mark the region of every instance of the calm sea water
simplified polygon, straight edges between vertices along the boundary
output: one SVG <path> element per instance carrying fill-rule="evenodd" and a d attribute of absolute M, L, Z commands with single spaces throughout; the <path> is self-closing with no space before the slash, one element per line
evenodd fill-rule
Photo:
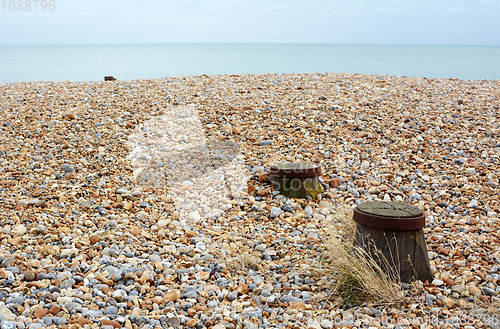
<path fill-rule="evenodd" d="M 136 44 L 134 45 L 72 45 L 0 46 L 0 83 L 28 81 L 100 81 L 107 75 L 114 75 L 118 80 L 142 79 L 205 74 L 209 75 L 255 73 L 309 73 L 320 72 L 385 74 L 389 75 L 479 80 L 486 79 L 500 79 L 500 46 L 430 46 L 408 45 L 343 45 L 321 44 Z"/>

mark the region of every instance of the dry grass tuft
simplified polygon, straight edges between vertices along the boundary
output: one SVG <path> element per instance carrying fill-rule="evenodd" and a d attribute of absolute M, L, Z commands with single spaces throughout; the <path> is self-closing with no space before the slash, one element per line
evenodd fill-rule
<path fill-rule="evenodd" d="M 477 317 L 482 319 L 484 324 L 491 326 L 491 324 L 498 324 L 500 315 L 500 301 L 491 299 L 481 295 L 484 299 L 479 298 L 475 298 L 470 310 L 470 314 Z"/>
<path fill-rule="evenodd" d="M 381 268 L 391 268 L 385 258 L 380 254 L 379 259 L 375 259 L 360 246 L 353 246 L 355 231 L 355 223 L 352 219 L 352 211 L 346 205 L 338 209 L 331 224 L 328 229 L 330 236 L 326 242 L 325 263 L 326 274 L 332 275 L 335 279 L 331 284 L 332 296 L 340 297 L 343 303 L 349 303 L 359 305 L 366 302 L 380 306 L 394 306 L 402 304 L 404 299 L 404 294 L 398 282 L 399 274 L 394 270 L 385 271 Z"/>
<path fill-rule="evenodd" d="M 251 270 L 255 270 L 260 262 L 260 258 L 258 256 L 248 252 L 243 252 L 230 259 L 226 262 L 227 267 L 233 271 L 238 271 L 247 272 Z"/>

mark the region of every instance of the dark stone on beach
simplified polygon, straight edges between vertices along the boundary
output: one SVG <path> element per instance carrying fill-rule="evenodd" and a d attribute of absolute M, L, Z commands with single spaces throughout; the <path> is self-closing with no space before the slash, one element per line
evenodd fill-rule
<path fill-rule="evenodd" d="M 292 208 L 288 205 L 284 205 L 281 207 L 281 211 L 282 209 L 283 211 L 292 213 L 294 212 L 293 208 Z"/>

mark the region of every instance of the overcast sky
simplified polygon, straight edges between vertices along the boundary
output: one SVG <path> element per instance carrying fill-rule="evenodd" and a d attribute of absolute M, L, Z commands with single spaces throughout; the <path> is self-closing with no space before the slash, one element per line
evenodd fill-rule
<path fill-rule="evenodd" d="M 297 1 L 257 0 L 253 1 L 225 0 L 53 0 L 54 10 L 41 11 L 41 3 L 33 12 L 34 0 L 30 11 L 10 11 L 6 0 L 4 8 L 0 8 L 0 45 L 57 44 L 161 43 L 339 43 L 362 44 L 433 44 L 456 45 L 500 45 L 500 0 L 311 0 Z"/>

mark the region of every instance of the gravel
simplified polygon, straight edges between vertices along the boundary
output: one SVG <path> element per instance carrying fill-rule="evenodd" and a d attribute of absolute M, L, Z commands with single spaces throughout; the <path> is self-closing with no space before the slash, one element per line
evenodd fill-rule
<path fill-rule="evenodd" d="M 337 318 L 358 327 L 369 327 L 368 317 L 420 317 L 441 314 L 435 325 L 444 326 L 445 315 L 471 309 L 477 298 L 490 302 L 499 298 L 498 271 L 500 261 L 498 229 L 499 200 L 499 82 L 344 74 L 321 73 L 207 76 L 107 82 L 27 82 L 0 85 L 1 104 L 9 110 L 0 135 L 0 328 L 41 328 L 47 326 L 121 328 L 278 328 L 287 322 L 299 328 L 317 320 L 321 328 L 332 328 Z M 428 217 L 424 230 L 434 280 L 430 283 L 415 282 L 403 287 L 407 303 L 400 308 L 339 307 L 330 297 L 329 278 L 315 276 L 313 269 L 320 267 L 329 225 L 339 205 L 353 206 L 368 200 L 405 201 L 420 207 Z M 319 163 L 325 189 L 317 200 L 288 199 L 276 194 L 266 175 L 271 165 L 282 160 Z M 367 315 L 361 320 L 354 320 L 354 314 Z M 480 328 L 484 317 L 473 324 Z"/>

